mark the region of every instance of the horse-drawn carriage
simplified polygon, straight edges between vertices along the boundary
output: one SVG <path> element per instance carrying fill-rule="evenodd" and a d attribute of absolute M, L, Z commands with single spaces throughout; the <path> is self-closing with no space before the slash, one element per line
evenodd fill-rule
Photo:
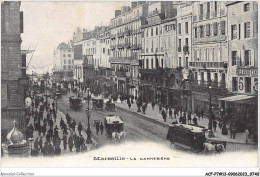
<path fill-rule="evenodd" d="M 114 140 L 116 142 L 118 140 L 124 140 L 126 136 L 126 134 L 123 130 L 123 126 L 124 124 L 122 118 L 116 115 L 108 115 L 108 116 L 104 118 L 105 131 L 106 133 L 107 139 Z"/>
<path fill-rule="evenodd" d="M 82 110 L 83 104 L 82 105 L 82 100 L 79 98 L 74 98 L 74 96 L 72 96 L 69 98 L 70 108 L 71 108 L 76 111 L 78 111 Z"/>
<path fill-rule="evenodd" d="M 167 139 L 171 141 L 171 143 L 175 145 L 196 152 L 203 151 L 214 151 L 212 150 L 219 152 L 224 150 L 226 147 L 226 143 L 223 141 L 206 140 L 205 133 L 207 131 L 204 127 L 187 124 L 180 124 L 176 123 L 178 124 L 169 125 L 169 131 L 168 129 Z M 214 149 L 210 148 L 208 147 L 210 146 L 214 146 Z"/>
<path fill-rule="evenodd" d="M 103 110 L 103 99 L 92 99 L 93 107 L 94 110 Z"/>
<path fill-rule="evenodd" d="M 115 109 L 115 104 L 113 103 L 110 102 L 112 101 L 107 101 L 106 104 L 105 110 L 110 111 L 114 111 Z"/>

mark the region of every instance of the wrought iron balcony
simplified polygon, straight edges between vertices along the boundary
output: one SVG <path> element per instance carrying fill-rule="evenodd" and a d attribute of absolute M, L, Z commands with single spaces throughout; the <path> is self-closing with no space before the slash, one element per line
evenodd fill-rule
<path fill-rule="evenodd" d="M 224 41 L 228 38 L 227 37 L 226 35 L 219 35 L 217 36 L 211 36 L 200 38 L 195 38 L 194 37 L 193 42 L 213 42 Z"/>
<path fill-rule="evenodd" d="M 226 62 L 206 62 L 196 61 L 192 61 L 194 62 L 189 62 L 189 66 L 191 67 L 195 67 L 210 68 L 225 68 L 225 66 Z"/>
<path fill-rule="evenodd" d="M 132 32 L 132 30 L 126 30 L 124 34 L 127 36 L 130 36 Z"/>
<path fill-rule="evenodd" d="M 199 81 L 192 81 L 194 82 L 190 82 L 192 92 L 193 91 L 202 92 L 206 93 L 210 93 L 210 92 L 215 95 L 226 93 L 227 91 L 226 87 L 225 82 L 215 82 Z M 211 85 L 211 89 L 210 87 Z"/>
<path fill-rule="evenodd" d="M 118 44 L 117 47 L 119 49 L 124 48 L 125 44 Z"/>
<path fill-rule="evenodd" d="M 126 42 L 124 46 L 126 46 L 124 47 L 128 49 L 132 47 L 130 42 Z"/>
<path fill-rule="evenodd" d="M 124 32 L 119 32 L 121 33 L 117 33 L 117 37 L 119 38 L 124 36 Z"/>
<path fill-rule="evenodd" d="M 109 62 L 114 63 L 134 63 L 138 64 L 139 63 L 138 59 L 136 59 L 132 57 L 110 57 Z"/>

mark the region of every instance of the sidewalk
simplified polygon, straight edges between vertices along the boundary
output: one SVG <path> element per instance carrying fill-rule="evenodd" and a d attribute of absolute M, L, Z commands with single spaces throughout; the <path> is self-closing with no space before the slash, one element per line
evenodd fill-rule
<path fill-rule="evenodd" d="M 153 111 L 152 107 L 150 103 L 147 106 L 147 108 L 145 114 L 144 114 L 141 112 L 137 112 L 137 106 L 135 102 L 132 104 L 130 110 L 125 100 L 121 104 L 121 102 L 119 99 L 116 103 L 115 101 L 116 107 L 130 111 L 136 114 L 142 115 L 143 116 L 147 118 L 148 120 L 155 121 L 166 126 L 171 125 L 172 122 L 176 120 L 178 121 L 179 123 L 179 116 L 177 116 L 177 119 L 175 119 L 173 114 L 173 119 L 169 119 L 169 115 L 167 115 L 167 117 L 166 122 L 164 122 L 161 114 L 159 114 L 159 108 L 156 104 Z M 211 138 L 208 138 L 208 136 L 206 133 L 206 138 L 210 140 L 225 141 L 229 143 L 244 144 L 246 144 L 245 139 L 244 133 L 236 133 L 236 139 L 232 139 L 231 140 L 230 135 L 222 135 L 221 130 L 217 125 L 216 133 L 215 131 L 214 133 L 215 137 Z M 203 126 L 208 129 L 208 125 L 209 121 L 207 117 L 203 117 L 205 118 L 198 120 L 198 125 Z M 251 144 L 257 144 L 251 139 L 249 139 L 248 142 L 249 146 Z M 194 115 L 192 113 L 192 119 Z M 174 109 L 171 110 L 174 111 Z M 227 128 L 229 128 L 228 125 Z"/>

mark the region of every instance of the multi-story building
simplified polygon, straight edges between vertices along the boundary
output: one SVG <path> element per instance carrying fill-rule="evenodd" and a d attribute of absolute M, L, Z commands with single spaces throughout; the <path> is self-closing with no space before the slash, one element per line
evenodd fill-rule
<path fill-rule="evenodd" d="M 252 1 L 236 2 L 235 1 L 226 3 L 228 13 L 227 17 L 228 45 L 228 55 L 227 88 L 233 94 L 227 97 L 219 98 L 221 109 L 233 123 L 239 131 L 244 131 L 244 127 L 249 127 L 253 133 L 253 138 L 257 140 L 258 102 L 257 94 L 258 96 L 258 6 L 257 2 Z"/>
<path fill-rule="evenodd" d="M 74 56 L 73 49 L 70 44 L 62 43 L 60 43 L 57 48 L 53 53 L 54 58 L 53 65 L 53 74 L 56 81 L 67 80 L 68 80 L 72 79 L 73 75 L 73 60 Z"/>
<path fill-rule="evenodd" d="M 20 11 L 21 2 L 6 1 L 1 4 L 1 135 L 3 142 L 7 134 L 13 126 L 13 121 L 16 120 L 16 125 L 18 129 L 25 133 L 25 106 L 24 102 L 25 98 L 25 84 L 21 82 L 26 75 L 26 59 L 25 55 L 21 56 L 21 45 L 22 41 L 21 37 L 21 33 L 23 33 L 23 12 Z"/>
<path fill-rule="evenodd" d="M 176 96 L 177 92 L 175 92 L 176 86 L 176 81 L 182 81 L 181 77 L 179 70 L 174 69 L 177 67 L 176 37 L 176 20 L 177 10 L 175 5 L 171 2 L 148 2 L 148 15 L 146 18 L 146 23 L 141 27 L 143 33 L 142 44 L 142 48 L 143 48 L 140 60 L 141 67 L 139 71 L 141 75 L 141 82 L 140 86 L 142 89 L 141 96 L 144 101 L 150 101 L 161 102 L 164 104 L 173 105 L 177 100 Z"/>
<path fill-rule="evenodd" d="M 193 9 L 192 48 L 192 57 L 189 62 L 189 66 L 192 72 L 192 88 L 191 86 L 192 94 L 192 111 L 195 111 L 197 109 L 203 109 L 207 113 L 209 110 L 210 94 L 216 95 L 211 101 L 214 108 L 218 108 L 218 102 L 216 98 L 221 95 L 226 94 L 226 77 L 228 57 L 227 27 L 227 7 L 225 6 L 225 2 L 219 1 L 212 1 L 208 2 L 193 2 Z"/>
<path fill-rule="evenodd" d="M 112 70 L 112 76 L 117 85 L 117 90 L 121 93 L 125 93 L 130 94 L 136 96 L 138 91 L 138 68 L 139 64 L 138 60 L 142 49 L 141 42 L 141 27 L 144 22 L 144 17 L 147 16 L 147 6 L 145 2 L 140 1 L 138 2 L 132 2 L 131 7 L 125 6 L 118 10 L 115 11 L 115 18 L 111 19 L 110 28 L 110 46 L 111 50 L 110 61 Z"/>

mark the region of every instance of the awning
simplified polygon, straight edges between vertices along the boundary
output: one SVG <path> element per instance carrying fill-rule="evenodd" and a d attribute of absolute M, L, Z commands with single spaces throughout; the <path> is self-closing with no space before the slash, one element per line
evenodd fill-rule
<path fill-rule="evenodd" d="M 234 95 L 236 96 L 231 96 L 217 99 L 220 101 L 225 101 L 232 102 L 244 100 L 250 99 L 255 97 L 256 96 L 242 95 Z"/>

